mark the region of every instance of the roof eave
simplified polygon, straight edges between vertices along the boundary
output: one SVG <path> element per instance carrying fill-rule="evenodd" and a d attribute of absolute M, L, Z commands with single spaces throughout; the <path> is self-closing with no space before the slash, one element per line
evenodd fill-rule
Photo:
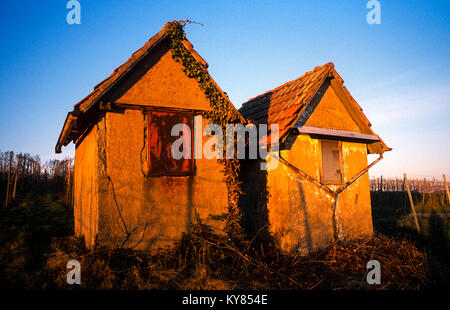
<path fill-rule="evenodd" d="M 69 144 L 72 140 L 73 139 L 68 139 L 73 129 L 76 125 L 77 120 L 78 118 L 77 117 L 73 115 L 73 112 L 69 112 L 66 117 L 63 127 L 62 131 L 61 131 L 59 136 L 58 141 L 55 147 L 55 153 L 61 153 L 62 146 L 65 146 Z"/>
<path fill-rule="evenodd" d="M 117 68 L 110 77 L 107 78 L 98 84 L 91 93 L 76 104 L 73 111 L 68 113 L 62 130 L 55 148 L 55 153 L 61 153 L 62 146 L 67 146 L 73 139 L 70 134 L 76 125 L 77 115 L 84 114 L 104 98 L 105 95 L 134 68 L 145 57 L 162 41 L 169 35 L 170 25 L 170 21 L 162 27 L 160 31 L 151 38 L 145 45 L 135 52 L 132 55 L 129 60 Z M 145 49 L 142 54 L 131 62 L 127 68 L 122 72 L 108 85 L 102 90 L 97 93 L 99 87 L 114 75 L 121 67 L 126 65 L 136 53 L 137 53 L 143 49 Z M 233 109 L 234 119 L 238 120 L 244 124 L 247 120 L 242 116 L 236 108 L 231 102 L 227 96 L 217 84 L 210 76 L 213 82 L 225 100 Z M 183 44 L 197 61 L 206 69 L 208 68 L 207 62 L 194 50 L 191 42 L 187 40 L 183 40 Z M 94 96 L 91 102 L 84 106 L 85 105 L 82 104 Z"/>

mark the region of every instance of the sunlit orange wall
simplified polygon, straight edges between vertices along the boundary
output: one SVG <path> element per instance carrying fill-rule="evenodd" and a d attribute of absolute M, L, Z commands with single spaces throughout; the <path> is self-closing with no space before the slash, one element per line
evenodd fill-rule
<path fill-rule="evenodd" d="M 145 177 L 147 162 L 145 131 L 147 125 L 144 114 L 141 110 L 127 109 L 121 112 L 108 112 L 101 116 L 96 129 L 96 133 L 91 133 L 92 141 L 84 140 L 76 150 L 77 185 L 75 191 L 75 210 L 78 226 L 87 228 L 77 229 L 78 233 L 85 236 L 88 246 L 95 239 L 94 232 L 99 243 L 112 246 L 120 246 L 147 249 L 167 246 L 180 239 L 183 232 L 188 232 L 195 212 L 209 224 L 218 229 L 223 228 L 223 222 L 211 219 L 209 215 L 220 215 L 227 211 L 227 190 L 223 177 L 222 168 L 215 159 L 211 160 L 201 159 L 196 160 L 196 173 L 194 177 Z M 155 52 L 160 58 L 131 88 L 124 84 L 123 89 L 117 92 L 122 93 L 114 102 L 147 106 L 205 110 L 210 108 L 195 80 L 188 78 L 181 70 L 181 65 L 173 61 L 170 52 L 163 47 Z M 81 209 L 86 205 L 98 198 L 98 217 L 90 217 Z M 98 175 L 98 183 L 88 181 Z M 132 75 L 131 80 L 138 77 Z M 208 123 L 204 119 L 203 126 Z M 84 189 L 89 184 L 89 189 Z"/>
<path fill-rule="evenodd" d="M 104 244 L 115 245 L 121 245 L 127 238 L 127 232 L 131 234 L 124 245 L 141 248 L 153 248 L 168 245 L 181 238 L 183 232 L 188 232 L 195 212 L 199 213 L 206 222 L 218 228 L 222 227 L 221 222 L 208 220 L 210 215 L 219 215 L 226 212 L 227 192 L 226 186 L 222 179 L 221 169 L 216 160 L 196 160 L 196 175 L 192 177 L 145 177 L 146 167 L 146 147 L 144 137 L 144 130 L 146 125 L 143 112 L 134 110 L 128 110 L 123 114 L 107 113 L 103 121 L 106 129 L 106 145 L 101 147 L 106 155 L 105 163 L 100 162 L 101 189 L 99 212 L 99 241 Z"/>
<path fill-rule="evenodd" d="M 333 238 L 332 208 L 334 201 L 332 196 L 316 185 L 303 179 L 295 172 L 286 166 L 280 163 L 277 169 L 268 172 L 268 185 L 270 196 L 268 204 L 268 212 L 271 234 L 285 251 L 299 251 L 304 253 L 321 246 L 326 246 Z M 336 210 L 336 224 L 339 237 L 369 235 L 373 234 L 369 184 L 369 178 L 366 174 L 339 195 Z M 321 180 L 321 159 L 320 140 L 312 138 L 308 135 L 299 135 L 295 140 L 290 149 L 281 151 L 281 156 L 295 166 L 318 180 Z M 357 131 L 358 128 L 329 87 L 305 126 L 312 126 Z M 342 142 L 342 155 L 344 183 L 352 178 L 367 166 L 367 144 L 348 142 Z M 336 189 L 338 185 L 332 185 L 331 189 Z"/>
<path fill-rule="evenodd" d="M 75 235 L 84 237 L 87 245 L 92 247 L 98 230 L 98 180 L 98 157 L 97 140 L 98 142 L 97 126 L 94 127 L 80 142 L 76 148 L 74 183 L 74 211 Z"/>

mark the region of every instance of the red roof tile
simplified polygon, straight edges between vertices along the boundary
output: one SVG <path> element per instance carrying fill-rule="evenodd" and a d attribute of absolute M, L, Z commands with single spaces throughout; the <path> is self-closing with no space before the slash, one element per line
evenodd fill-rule
<path fill-rule="evenodd" d="M 365 131 L 371 134 L 376 134 L 370 129 L 371 125 L 362 110 L 345 86 L 343 86 L 343 80 L 334 68 L 334 64 L 330 62 L 324 65 L 314 68 L 314 70 L 307 72 L 302 76 L 292 81 L 286 83 L 272 90 L 268 91 L 245 102 L 238 111 L 247 119 L 257 123 L 270 125 L 275 124 L 279 124 L 279 139 L 283 139 L 288 132 L 295 124 L 300 115 L 302 108 L 311 101 L 327 77 L 332 76 L 338 83 L 345 94 L 352 103 L 359 111 L 358 116 L 361 120 Z M 369 146 L 370 153 L 380 153 L 390 150 L 381 139 L 378 143 L 373 144 Z M 270 142 L 270 132 L 268 139 Z"/>
<path fill-rule="evenodd" d="M 288 130 L 298 117 L 299 112 L 303 106 L 309 102 L 313 97 L 326 78 L 332 74 L 343 83 L 343 81 L 334 69 L 334 63 L 328 63 L 324 65 L 317 67 L 313 70 L 306 73 L 302 76 L 292 81 L 286 83 L 276 88 L 249 100 L 243 104 L 239 111 L 245 118 L 259 123 L 272 124 L 279 124 L 279 131 L 280 139 Z"/>

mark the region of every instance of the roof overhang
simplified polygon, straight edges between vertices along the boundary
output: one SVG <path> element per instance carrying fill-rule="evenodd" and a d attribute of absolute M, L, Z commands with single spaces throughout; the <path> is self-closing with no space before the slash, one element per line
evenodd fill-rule
<path fill-rule="evenodd" d="M 107 78 L 95 86 L 93 92 L 76 104 L 73 111 L 68 113 L 61 132 L 58 139 L 55 149 L 55 153 L 61 153 L 62 146 L 68 145 L 71 141 L 76 139 L 84 129 L 80 127 L 86 125 L 86 122 L 80 122 L 79 119 L 84 119 L 89 110 L 96 110 L 92 107 L 99 105 L 111 89 L 127 76 L 127 73 L 140 64 L 143 59 L 152 52 L 155 47 L 166 38 L 169 37 L 170 24 L 174 22 L 169 22 L 142 47 L 133 54 L 128 61 L 123 64 L 116 69 L 111 76 Z M 192 43 L 184 39 L 181 43 L 201 66 L 206 70 L 208 66 L 207 62 L 193 49 Z M 246 121 L 241 115 L 231 102 L 227 96 L 210 76 L 211 80 L 215 85 L 224 99 L 231 107 L 233 112 L 231 121 L 239 120 L 241 123 Z"/>
<path fill-rule="evenodd" d="M 357 141 L 369 144 L 372 143 L 379 142 L 380 138 L 376 135 L 369 134 L 365 134 L 349 131 L 333 129 L 325 128 L 314 127 L 304 126 L 296 126 L 297 130 L 302 134 L 307 134 L 319 136 L 324 137 L 339 138 L 345 140 Z"/>
<path fill-rule="evenodd" d="M 57 153 L 61 153 L 61 150 L 62 146 L 66 146 L 67 145 L 72 141 L 73 137 L 74 130 L 76 126 L 78 118 L 77 117 L 73 115 L 73 112 L 69 112 L 66 117 L 63 128 L 59 136 L 58 141 L 55 147 L 55 152 Z"/>

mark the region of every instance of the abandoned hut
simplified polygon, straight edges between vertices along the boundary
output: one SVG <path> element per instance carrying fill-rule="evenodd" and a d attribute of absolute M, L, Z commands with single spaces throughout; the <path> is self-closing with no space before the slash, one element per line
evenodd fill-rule
<path fill-rule="evenodd" d="M 246 226 L 255 233 L 263 231 L 286 251 L 294 251 L 307 252 L 314 248 L 326 245 L 336 238 L 351 237 L 373 234 L 368 169 L 382 158 L 383 152 L 391 150 L 372 130 L 371 125 L 360 107 L 343 84 L 343 80 L 335 70 L 331 62 L 313 70 L 294 80 L 245 102 L 239 110 L 245 118 L 259 124 L 278 124 L 280 144 L 277 156 L 278 165 L 274 170 L 261 171 L 257 160 L 247 160 L 241 167 L 244 195 L 241 200 L 241 207 L 244 211 Z M 377 154 L 381 155 L 372 164 L 368 164 L 368 154 Z"/>
<path fill-rule="evenodd" d="M 169 22 L 127 61 L 119 67 L 107 78 L 95 87 L 90 94 L 79 102 L 67 116 L 56 146 L 56 153 L 61 152 L 61 148 L 73 141 L 75 145 L 74 204 L 75 234 L 84 237 L 87 245 L 91 247 L 97 242 L 104 245 L 130 247 L 144 249 L 163 247 L 180 238 L 183 232 L 189 232 L 191 221 L 196 212 L 212 226 L 221 229 L 224 223 L 213 219 L 214 215 L 220 216 L 227 212 L 227 188 L 221 166 L 216 160 L 185 158 L 177 160 L 170 155 L 171 145 L 177 137 L 170 136 L 173 124 L 187 124 L 191 129 L 202 128 L 210 121 L 200 116 L 203 112 L 212 110 L 210 99 L 195 78 L 189 77 L 184 61 L 191 60 L 190 66 L 206 73 L 202 77 L 202 81 L 208 81 L 209 93 L 213 89 L 214 98 L 225 104 L 227 122 L 242 122 L 243 118 L 208 74 L 206 69 L 208 65 L 196 52 L 190 42 L 186 40 L 180 24 L 176 22 Z M 175 61 L 174 52 L 182 55 L 182 61 Z M 195 152 L 191 144 L 189 152 Z"/>
<path fill-rule="evenodd" d="M 171 245 L 189 230 L 196 215 L 219 232 L 224 230 L 224 216 L 239 206 L 244 226 L 249 232 L 266 236 L 280 245 L 283 250 L 307 252 L 338 238 L 372 234 L 372 225 L 368 169 L 382 158 L 384 152 L 390 150 L 371 129 L 371 125 L 348 91 L 331 63 L 318 67 L 297 79 L 249 100 L 238 111 L 208 73 L 207 64 L 197 53 L 185 36 L 182 25 L 178 22 L 169 22 L 127 61 L 97 86 L 68 113 L 56 146 L 57 153 L 72 141 L 75 145 L 74 203 L 75 235 L 84 237 L 87 246 L 92 247 L 95 243 L 115 247 L 131 247 L 139 249 L 152 249 Z M 198 156 L 198 144 L 202 155 L 204 143 L 212 139 L 204 135 L 207 124 L 218 124 L 222 129 L 227 123 L 278 125 L 279 150 L 272 149 L 268 156 L 261 159 L 244 159 L 240 161 L 240 174 L 236 160 L 217 161 L 213 158 Z M 173 134 L 174 125 L 181 125 L 184 157 L 174 158 L 171 147 L 180 142 L 179 136 Z M 263 170 L 260 165 L 274 160 L 277 164 L 274 169 Z M 380 154 L 379 158 L 369 165 L 367 154 Z M 268 141 L 274 141 L 275 131 L 269 132 Z"/>

